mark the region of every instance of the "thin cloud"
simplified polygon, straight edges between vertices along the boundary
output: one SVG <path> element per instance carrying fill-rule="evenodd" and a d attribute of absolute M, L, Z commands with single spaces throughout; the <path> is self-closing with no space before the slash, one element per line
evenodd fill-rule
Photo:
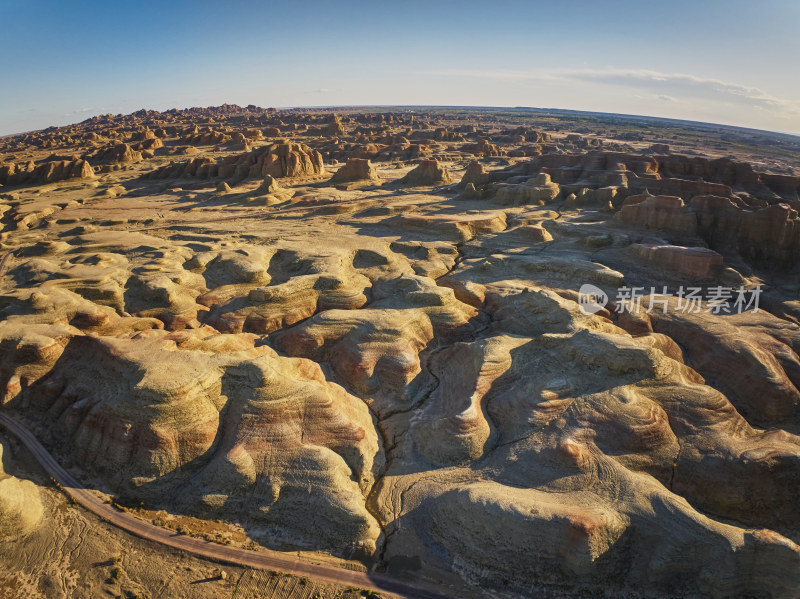
<path fill-rule="evenodd" d="M 503 70 L 496 71 L 462 70 L 441 71 L 433 74 L 439 76 L 489 79 L 543 84 L 550 82 L 575 82 L 624 88 L 648 92 L 665 102 L 676 102 L 689 99 L 728 103 L 779 113 L 786 117 L 800 115 L 800 106 L 798 102 L 772 96 L 757 88 L 711 78 L 703 78 L 688 74 L 664 73 L 646 70 L 607 69 L 597 70 L 583 70 L 563 69 L 531 72 Z"/>
<path fill-rule="evenodd" d="M 430 72 L 429 75 L 444 77 L 455 77 L 478 78 L 508 80 L 529 81 L 537 81 L 558 79 L 558 77 L 546 72 L 533 72 L 502 70 L 473 70 L 453 69 L 451 70 Z"/>
<path fill-rule="evenodd" d="M 68 117 L 82 114 L 90 112 L 96 112 L 101 109 L 97 107 L 84 107 L 73 110 L 72 112 L 65 113 L 61 116 Z"/>
<path fill-rule="evenodd" d="M 609 70 L 605 71 L 581 71 L 565 72 L 560 75 L 565 79 L 593 83 L 644 89 L 656 93 L 659 97 L 680 98 L 693 98 L 717 101 L 723 101 L 778 111 L 800 114 L 800 107 L 796 102 L 772 96 L 760 89 L 711 78 L 703 78 L 685 74 L 669 74 L 646 71 Z"/>

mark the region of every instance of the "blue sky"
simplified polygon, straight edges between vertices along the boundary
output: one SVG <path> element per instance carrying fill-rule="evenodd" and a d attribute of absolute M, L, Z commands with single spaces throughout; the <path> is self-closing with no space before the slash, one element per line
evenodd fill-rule
<path fill-rule="evenodd" d="M 0 47 L 4 56 L 0 92 L 0 135 L 74 122 L 99 114 L 234 103 L 281 107 L 292 106 L 395 104 L 533 106 L 641 114 L 725 123 L 800 134 L 800 34 L 800 3 L 796 0 L 671 0 L 667 2 L 562 0 L 558 2 L 502 0 L 356 2 L 219 0 L 126 1 L 0 0 Z"/>

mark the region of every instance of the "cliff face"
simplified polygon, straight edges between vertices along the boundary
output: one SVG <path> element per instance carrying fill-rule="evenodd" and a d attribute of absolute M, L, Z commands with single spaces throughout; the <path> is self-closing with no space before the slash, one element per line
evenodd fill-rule
<path fill-rule="evenodd" d="M 422 160 L 419 164 L 406 175 L 400 182 L 407 185 L 414 186 L 447 184 L 451 182 L 450 176 L 445 166 L 439 164 L 437 160 Z"/>
<path fill-rule="evenodd" d="M 332 182 L 339 183 L 364 180 L 374 180 L 378 179 L 377 171 L 371 164 L 369 159 L 359 158 L 348 158 L 347 163 L 335 173 L 331 180 Z"/>
<path fill-rule="evenodd" d="M 717 196 L 701 195 L 694 197 L 688 207 L 679 197 L 657 196 L 630 196 L 625 202 L 618 214 L 618 218 L 624 222 L 652 229 L 669 230 L 686 234 L 698 234 L 713 248 L 720 251 L 733 251 L 749 262 L 768 265 L 773 268 L 792 269 L 800 259 L 800 222 L 797 211 L 782 203 L 758 209 L 737 205 L 730 199 Z"/>
<path fill-rule="evenodd" d="M 237 180 L 248 178 L 262 178 L 268 175 L 278 178 L 312 176 L 325 174 L 321 153 L 303 144 L 284 142 L 279 142 L 249 152 L 227 156 L 218 161 L 205 158 L 194 158 L 180 164 L 170 164 L 147 173 L 147 178 L 157 179 L 183 177 L 211 178 L 218 177 Z"/>
<path fill-rule="evenodd" d="M 652 193 L 668 195 L 673 194 L 690 199 L 693 195 L 711 194 L 729 197 L 733 191 L 745 192 L 760 200 L 769 202 L 797 200 L 800 187 L 800 177 L 775 175 L 756 172 L 750 164 L 733 161 L 729 159 L 711 159 L 678 155 L 652 156 L 614 152 L 593 151 L 585 154 L 547 154 L 535 157 L 528 163 L 528 168 L 532 173 L 545 168 L 558 184 L 624 185 L 636 193 L 648 190 Z"/>
<path fill-rule="evenodd" d="M 24 164 L 0 164 L 0 184 L 12 186 L 49 183 L 72 179 L 91 179 L 95 177 L 93 169 L 87 161 L 79 159 L 71 160 L 51 160 L 38 164 L 31 162 Z"/>

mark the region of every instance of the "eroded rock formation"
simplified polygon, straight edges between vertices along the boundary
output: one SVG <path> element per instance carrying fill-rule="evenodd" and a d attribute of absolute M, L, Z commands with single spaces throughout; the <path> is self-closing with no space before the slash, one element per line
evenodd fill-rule
<path fill-rule="evenodd" d="M 401 183 L 412 186 L 437 185 L 449 184 L 451 179 L 447 168 L 439 164 L 437 160 L 422 160 L 419 164 L 400 180 Z"/>
<path fill-rule="evenodd" d="M 12 186 L 31 184 L 41 184 L 73 179 L 91 179 L 95 177 L 92 167 L 86 160 L 78 159 L 71 160 L 58 160 L 48 161 L 37 165 L 32 162 L 25 164 L 0 164 L 0 184 Z"/>
<path fill-rule="evenodd" d="M 378 180 L 378 175 L 376 169 L 371 163 L 369 159 L 359 158 L 348 158 L 346 164 L 337 170 L 330 181 L 337 183 L 343 183 L 366 180 Z"/>
<path fill-rule="evenodd" d="M 1 463 L 5 452 L 4 445 L 0 444 L 0 541 L 9 541 L 29 534 L 36 530 L 41 521 L 44 509 L 36 485 L 28 480 L 22 480 L 7 473 Z"/>
<path fill-rule="evenodd" d="M 564 593 L 608 596 L 796 596 L 800 583 L 800 437 L 800 325 L 797 179 L 792 171 L 760 173 L 743 160 L 682 154 L 683 142 L 643 138 L 638 131 L 540 130 L 528 112 L 517 120 L 437 110 L 349 113 L 283 111 L 229 106 L 96 117 L 77 125 L 7 138 L 0 145 L 4 188 L 0 194 L 0 406 L 33 429 L 54 455 L 120 503 L 235 527 L 252 541 L 276 549 L 323 551 L 382 567 L 396 577 L 446 581 L 455 595 L 522 597 Z M 34 532 L 44 505 L 28 482 L 0 473 L 0 536 Z M 607 300 L 587 311 L 584 284 Z M 736 305 L 737 291 L 756 297 L 762 305 Z M 40 188 L 75 172 L 86 180 Z M 640 302 L 624 301 L 622 290 L 641 292 Z M 700 289 L 694 304 L 676 290 Z M 322 162 L 345 164 L 330 178 Z M 73 153 L 97 161 L 99 176 Z"/>

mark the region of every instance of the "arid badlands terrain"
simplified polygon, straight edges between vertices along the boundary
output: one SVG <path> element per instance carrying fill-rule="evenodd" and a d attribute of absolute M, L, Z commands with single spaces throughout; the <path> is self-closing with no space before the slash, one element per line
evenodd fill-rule
<path fill-rule="evenodd" d="M 76 125 L 0 138 L 0 413 L 30 433 L 104 510 L 189 538 L 266 555 L 285 555 L 374 578 L 374 586 L 255 569 L 234 559 L 214 561 L 130 534 L 84 508 L 9 426 L 0 427 L 0 593 L 4 597 L 334 597 L 391 596 L 386 579 L 417 587 L 421 596 L 478 597 L 800 597 L 800 230 L 800 139 L 739 129 L 597 115 L 511 110 L 401 108 L 304 111 L 222 107 L 95 117 Z M 607 295 L 606 306 L 586 306 L 578 292 L 586 284 Z"/>

